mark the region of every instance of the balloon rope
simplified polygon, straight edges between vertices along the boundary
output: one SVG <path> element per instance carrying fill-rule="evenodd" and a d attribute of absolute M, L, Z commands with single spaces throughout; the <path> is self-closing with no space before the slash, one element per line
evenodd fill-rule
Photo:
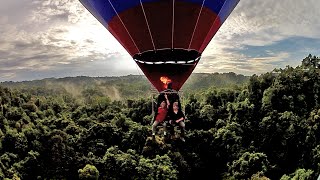
<path fill-rule="evenodd" d="M 195 26 L 193 32 L 192 37 L 191 37 L 188 49 L 190 49 L 193 39 L 195 33 L 198 23 L 198 22 L 200 18 L 201 13 L 204 5 L 205 0 L 203 0 L 201 8 L 199 12 Z"/>
<path fill-rule="evenodd" d="M 110 0 L 108 0 L 113 9 L 116 13 L 119 19 L 127 32 L 132 41 L 137 49 L 139 53 L 141 53 L 135 42 L 129 32 L 124 23 L 120 17 L 118 13 L 114 7 Z"/>
<path fill-rule="evenodd" d="M 150 28 L 147 18 L 145 12 L 142 1 L 140 0 L 140 2 L 143 12 L 147 25 L 148 29 L 150 35 L 154 50 L 156 50 L 153 38 Z"/>
<path fill-rule="evenodd" d="M 175 17 L 174 19 L 175 11 L 175 0 L 173 0 L 173 13 L 172 18 L 173 16 L 172 23 L 172 49 L 174 49 L 174 23 Z"/>
<path fill-rule="evenodd" d="M 142 75 L 139 70 L 139 68 L 137 64 L 138 63 L 135 63 L 137 71 L 138 71 L 139 76 L 143 76 Z"/>

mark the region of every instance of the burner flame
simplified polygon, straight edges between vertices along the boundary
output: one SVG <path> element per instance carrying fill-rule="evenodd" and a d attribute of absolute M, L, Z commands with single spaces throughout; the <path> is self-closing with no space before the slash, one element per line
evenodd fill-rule
<path fill-rule="evenodd" d="M 168 84 L 171 82 L 172 82 L 172 80 L 165 76 L 161 76 L 163 77 L 160 77 L 160 81 L 163 83 L 165 88 L 167 89 Z"/>

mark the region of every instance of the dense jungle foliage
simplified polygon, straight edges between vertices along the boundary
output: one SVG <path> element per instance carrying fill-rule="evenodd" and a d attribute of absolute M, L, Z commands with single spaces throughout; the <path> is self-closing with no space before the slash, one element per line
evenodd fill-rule
<path fill-rule="evenodd" d="M 223 88 L 214 86 L 198 92 L 189 92 L 184 100 L 186 118 L 186 143 L 181 142 L 177 139 L 168 143 L 164 142 L 160 132 L 155 141 L 151 141 L 151 100 L 147 98 L 113 100 L 96 89 L 84 89 L 78 94 L 63 91 L 57 92 L 48 88 L 36 88 L 31 90 L 26 87 L 15 89 L 0 86 L 0 179 L 142 179 L 250 179 L 254 180 L 263 179 L 316 179 L 320 171 L 320 65 L 320 58 L 310 55 L 303 60 L 301 65 L 295 68 L 288 67 L 263 74 L 251 76 L 245 85 Z M 125 89 L 128 91 L 137 89 Z M 129 87 L 134 85 L 123 85 Z"/>

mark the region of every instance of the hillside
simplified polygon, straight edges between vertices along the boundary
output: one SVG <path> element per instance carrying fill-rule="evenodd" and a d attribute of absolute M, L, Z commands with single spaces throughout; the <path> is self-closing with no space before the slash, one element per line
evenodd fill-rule
<path fill-rule="evenodd" d="M 133 75 L 127 75 L 129 76 L 113 77 L 87 77 L 83 76 L 77 77 L 69 77 L 56 79 L 54 78 L 40 80 L 17 82 L 4 82 L 0 83 L 1 86 L 13 89 L 17 89 L 22 92 L 27 92 L 36 95 L 67 94 L 77 98 L 80 98 L 87 93 L 96 94 L 100 96 L 107 96 L 114 100 L 119 100 L 133 98 L 150 97 L 152 91 L 151 85 L 148 81 L 145 76 Z M 201 74 L 195 73 L 189 78 L 181 90 L 187 93 L 202 91 L 212 87 L 219 87 L 217 88 L 226 87 L 241 86 L 248 82 L 249 77 L 232 73 L 225 73 L 221 74 L 217 73 L 211 74 Z"/>

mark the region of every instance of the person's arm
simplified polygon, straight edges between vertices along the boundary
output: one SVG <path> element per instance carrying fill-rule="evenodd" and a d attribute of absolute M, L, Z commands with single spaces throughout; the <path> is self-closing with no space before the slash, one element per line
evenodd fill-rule
<path fill-rule="evenodd" d="M 168 123 L 171 124 L 173 123 L 172 114 L 168 109 L 167 117 Z"/>
<path fill-rule="evenodd" d="M 180 118 L 176 120 L 176 123 L 180 123 L 179 122 L 184 120 L 185 119 L 183 114 L 182 111 L 179 111 Z"/>
<path fill-rule="evenodd" d="M 169 109 L 170 103 L 170 101 L 169 101 L 166 93 L 164 96 L 166 100 L 167 105 L 167 109 Z"/>
<path fill-rule="evenodd" d="M 184 120 L 184 118 L 182 116 L 180 119 L 176 120 L 176 123 L 180 123 L 179 122 Z"/>

